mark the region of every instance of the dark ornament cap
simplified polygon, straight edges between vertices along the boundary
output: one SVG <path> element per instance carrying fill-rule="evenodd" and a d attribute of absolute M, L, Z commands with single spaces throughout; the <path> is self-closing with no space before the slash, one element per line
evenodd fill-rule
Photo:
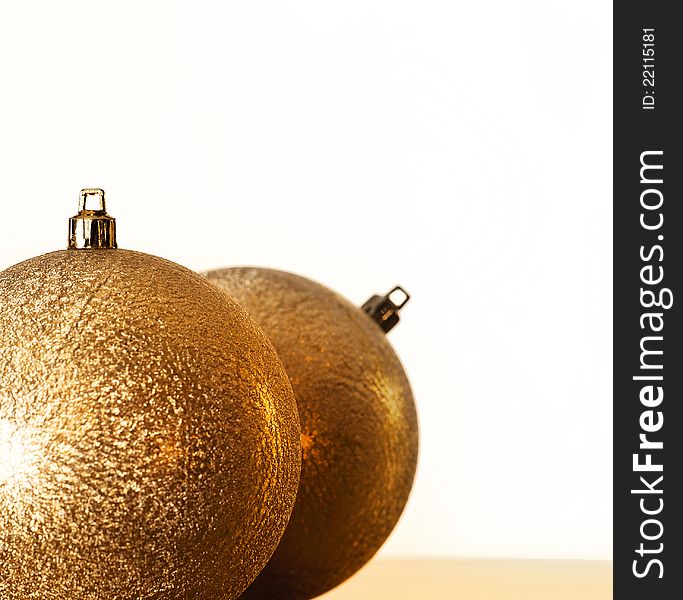
<path fill-rule="evenodd" d="M 374 295 L 363 304 L 362 309 L 365 312 L 380 326 L 386 334 L 400 321 L 399 312 L 410 299 L 410 295 L 400 286 L 396 286 L 384 296 Z"/>

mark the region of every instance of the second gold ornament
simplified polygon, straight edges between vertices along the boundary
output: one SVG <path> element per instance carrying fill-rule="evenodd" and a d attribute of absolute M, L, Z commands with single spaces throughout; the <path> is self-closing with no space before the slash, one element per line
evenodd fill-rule
<path fill-rule="evenodd" d="M 398 321 L 398 312 L 409 297 L 399 287 L 386 296 L 373 296 L 361 309 L 329 289 L 309 279 L 281 271 L 258 268 L 231 268 L 207 272 L 208 279 L 232 294 L 268 334 L 286 368 L 296 396 L 302 427 L 303 460 L 301 481 L 293 514 L 280 544 L 263 572 L 243 595 L 244 600 L 307 600 L 322 594 L 350 577 L 376 553 L 396 524 L 408 498 L 416 468 L 418 441 L 417 417 L 410 384 L 400 362 L 385 335 Z"/>

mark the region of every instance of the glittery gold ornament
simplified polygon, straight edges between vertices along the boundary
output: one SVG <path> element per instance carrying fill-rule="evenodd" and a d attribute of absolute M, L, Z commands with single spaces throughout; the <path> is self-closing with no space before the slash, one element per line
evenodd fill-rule
<path fill-rule="evenodd" d="M 23 262 L 0 273 L 0 600 L 174 600 L 234 600 L 262 569 L 280 538 L 294 503 L 300 468 L 300 431 L 295 402 L 285 371 L 272 346 L 256 323 L 227 295 L 196 274 L 172 262 L 142 253 L 116 249 L 114 221 L 106 215 L 102 190 L 84 190 L 79 213 L 70 223 L 70 250 L 54 252 Z M 89 211 L 85 204 L 91 195 L 100 196 L 101 208 Z"/>
<path fill-rule="evenodd" d="M 384 334 L 398 321 L 398 311 L 408 298 L 399 287 L 388 296 L 371 298 L 361 310 L 337 294 L 313 281 L 284 272 L 253 268 L 233 268 L 207 272 L 207 278 L 227 291 L 256 319 L 276 347 L 290 378 L 298 404 L 302 430 L 303 463 L 300 487 L 292 517 L 281 542 L 267 566 L 245 593 L 243 599 L 270 599 L 303 600 L 315 597 L 347 579 L 370 559 L 392 531 L 407 501 L 415 472 L 418 443 L 417 421 L 412 392 L 403 369 Z"/>

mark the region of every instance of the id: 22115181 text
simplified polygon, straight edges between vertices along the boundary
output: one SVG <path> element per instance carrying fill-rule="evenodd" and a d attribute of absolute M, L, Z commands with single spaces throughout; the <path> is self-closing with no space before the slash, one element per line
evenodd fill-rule
<path fill-rule="evenodd" d="M 643 89 L 642 106 L 643 110 L 654 110 L 655 106 L 655 72 L 654 68 L 655 52 L 655 41 L 654 28 L 643 28 L 642 43 L 642 81 Z"/>

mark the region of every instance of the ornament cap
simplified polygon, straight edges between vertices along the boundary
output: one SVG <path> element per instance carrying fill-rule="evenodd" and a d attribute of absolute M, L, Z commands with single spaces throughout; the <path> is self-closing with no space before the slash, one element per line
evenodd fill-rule
<path fill-rule="evenodd" d="M 410 299 L 410 295 L 400 286 L 396 286 L 383 296 L 378 295 L 374 295 L 365 302 L 362 306 L 362 310 L 368 314 L 382 329 L 386 334 L 400 321 L 399 312 Z"/>
<path fill-rule="evenodd" d="M 114 218 L 107 214 L 106 210 L 104 190 L 97 188 L 85 188 L 80 191 L 78 214 L 69 219 L 68 249 L 106 248 L 113 249 L 117 248 L 116 235 L 116 222 Z M 88 207 L 88 200 L 92 195 L 99 200 L 99 208 L 93 209 Z"/>

